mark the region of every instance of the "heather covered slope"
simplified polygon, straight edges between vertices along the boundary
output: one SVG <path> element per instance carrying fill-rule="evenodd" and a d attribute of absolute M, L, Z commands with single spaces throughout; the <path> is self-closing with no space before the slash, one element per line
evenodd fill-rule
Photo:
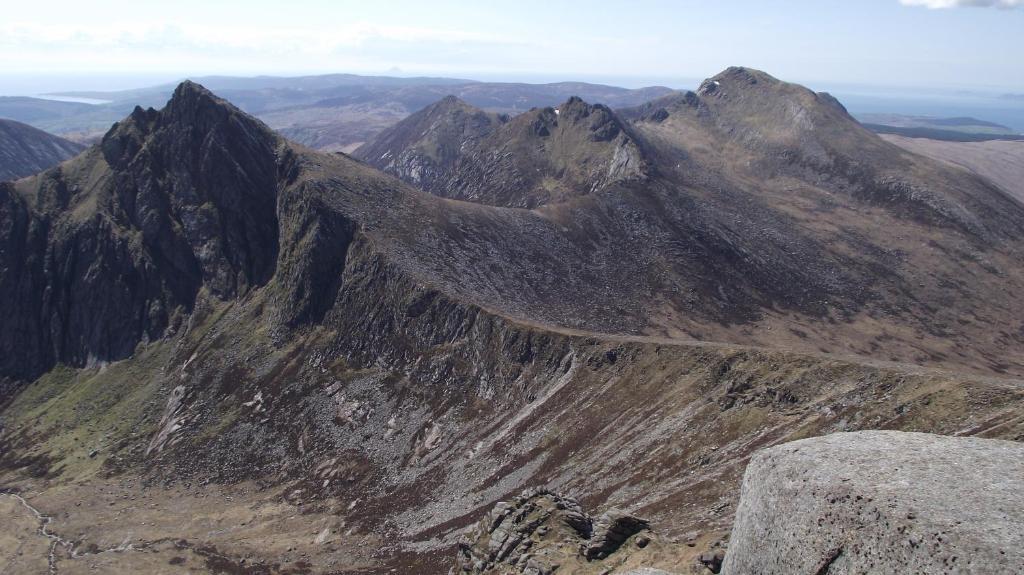
<path fill-rule="evenodd" d="M 0 119 L 0 181 L 11 180 L 31 175 L 52 167 L 82 151 L 84 146 L 47 133 L 28 125 L 10 120 Z"/>
<path fill-rule="evenodd" d="M 1018 302 L 1005 287 L 1021 283 L 1022 208 L 988 181 L 899 149 L 858 125 L 833 98 L 739 67 L 706 81 L 698 93 L 679 94 L 619 113 L 573 100 L 556 109 L 538 109 L 505 122 L 492 118 L 468 128 L 470 118 L 491 118 L 449 98 L 409 118 L 357 152 L 367 162 L 437 195 L 507 206 L 541 206 L 534 212 L 564 229 L 544 239 L 560 262 L 571 263 L 578 252 L 584 266 L 553 275 L 566 291 L 536 294 L 511 308 L 515 316 L 574 329 L 635 333 L 856 354 L 887 359 L 1019 373 L 1022 346 Z M 585 294 L 590 308 L 559 313 L 568 303 L 581 301 L 569 294 Z M 511 290 L 482 301 L 490 307 L 524 292 Z M 615 162 L 620 150 L 630 150 L 626 164 Z M 571 275 L 599 272 L 576 284 Z M 564 170 L 561 165 L 585 166 L 587 170 Z"/>
<path fill-rule="evenodd" d="M 57 516 L 53 530 L 106 550 L 130 537 L 152 551 L 59 560 L 63 565 L 105 565 L 108 572 L 130 572 L 144 561 L 185 557 L 201 566 L 213 553 L 234 565 L 260 563 L 324 572 L 447 572 L 462 528 L 472 525 L 498 501 L 531 486 L 545 486 L 583 498 L 588 506 L 636 509 L 676 543 L 664 559 L 682 567 L 728 531 L 746 458 L 759 447 L 833 431 L 888 428 L 1015 439 L 1024 438 L 1024 395 L 1019 381 L 972 378 L 893 365 L 876 366 L 775 351 L 655 341 L 567 336 L 519 325 L 454 301 L 406 279 L 362 240 L 351 246 L 341 273 L 342 294 L 315 329 L 296 332 L 281 341 L 274 293 L 264 288 L 234 303 L 201 296 L 188 323 L 177 335 L 143 347 L 129 359 L 94 368 L 54 370 L 22 391 L 5 410 L 1 483 L 22 490 L 33 505 Z"/>

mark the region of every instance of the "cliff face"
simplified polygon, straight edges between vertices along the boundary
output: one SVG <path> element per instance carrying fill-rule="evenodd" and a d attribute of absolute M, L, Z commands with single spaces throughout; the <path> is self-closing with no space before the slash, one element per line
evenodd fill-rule
<path fill-rule="evenodd" d="M 74 160 L 37 177 L 6 185 L 0 192 L 0 219 L 3 223 L 0 254 L 5 272 L 0 275 L 0 310 L 9 326 L 0 337 L 0 372 L 10 377 L 31 379 L 58 362 L 77 366 L 129 356 L 140 341 L 157 341 L 189 312 L 201 287 L 222 298 L 233 298 L 267 282 L 275 270 L 277 246 L 276 198 L 280 171 L 286 170 L 287 155 L 278 138 L 265 127 L 223 103 L 198 86 L 187 83 L 180 86 L 167 108 L 160 112 L 140 109 L 108 131 L 102 142 Z"/>
<path fill-rule="evenodd" d="M 17 179 L 38 173 L 57 165 L 81 152 L 85 147 L 81 145 L 12 120 L 0 119 L 0 181 Z"/>

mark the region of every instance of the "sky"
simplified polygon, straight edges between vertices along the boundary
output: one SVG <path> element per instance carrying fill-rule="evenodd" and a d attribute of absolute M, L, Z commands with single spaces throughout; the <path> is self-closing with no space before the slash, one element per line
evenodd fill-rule
<path fill-rule="evenodd" d="M 438 75 L 488 80 L 544 81 L 576 79 L 632 86 L 656 84 L 685 88 L 734 64 L 759 68 L 787 80 L 811 84 L 854 84 L 1024 91 L 1024 0 L 556 0 L 504 2 L 456 1 L 367 1 L 291 0 L 287 2 L 193 0 L 161 1 L 66 0 L 4 1 L 0 33 L 0 94 L 63 77 L 62 89 L 127 88 L 117 82 L 147 83 L 213 74 L 242 75 L 295 75 L 340 72 L 398 75 Z"/>

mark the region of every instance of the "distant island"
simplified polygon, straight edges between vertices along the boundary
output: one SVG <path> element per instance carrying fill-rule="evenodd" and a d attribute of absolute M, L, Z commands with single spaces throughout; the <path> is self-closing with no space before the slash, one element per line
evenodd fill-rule
<path fill-rule="evenodd" d="M 969 142 L 993 140 L 1024 140 L 1024 136 L 1011 128 L 1001 124 L 970 117 L 941 118 L 895 114 L 861 114 L 856 117 L 864 126 L 877 133 L 899 135 L 909 137 L 951 141 Z"/>

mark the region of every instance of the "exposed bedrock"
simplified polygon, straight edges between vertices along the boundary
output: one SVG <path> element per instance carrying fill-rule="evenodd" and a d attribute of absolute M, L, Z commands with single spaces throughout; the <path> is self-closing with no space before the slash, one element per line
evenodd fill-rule
<path fill-rule="evenodd" d="M 760 451 L 752 458 L 745 475 L 733 534 L 722 572 L 731 575 L 776 574 L 931 573 L 1024 573 L 1024 446 L 1014 442 L 887 431 L 864 431 L 836 434 L 793 442 Z"/>
<path fill-rule="evenodd" d="M 510 502 L 499 502 L 460 543 L 457 564 L 458 572 L 468 574 L 501 573 L 521 573 L 525 575 L 548 575 L 557 572 L 590 573 L 608 573 L 621 566 L 634 555 L 647 555 L 659 545 L 646 520 L 617 509 L 610 509 L 596 518 L 586 513 L 575 499 L 561 496 L 548 490 L 528 490 Z"/>

